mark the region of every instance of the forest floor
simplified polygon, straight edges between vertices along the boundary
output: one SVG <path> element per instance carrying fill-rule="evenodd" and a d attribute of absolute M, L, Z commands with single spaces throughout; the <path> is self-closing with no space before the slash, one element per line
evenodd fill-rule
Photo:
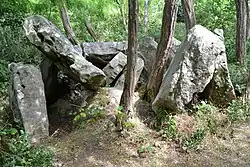
<path fill-rule="evenodd" d="M 237 166 L 246 167 L 250 167 L 250 123 L 246 123 L 239 125 L 235 125 L 224 129 L 227 134 L 222 137 L 217 135 L 207 135 L 197 149 L 183 150 L 175 141 L 167 140 L 169 141 L 163 140 L 159 133 L 153 130 L 140 121 L 140 119 L 136 119 L 137 122 L 135 127 L 122 133 L 116 131 L 113 123 L 107 118 L 104 118 L 93 124 L 86 125 L 84 129 L 73 130 L 72 132 L 68 132 L 58 129 L 54 135 L 46 142 L 50 149 L 54 151 L 54 167 L 64 166 L 65 167 L 146 167 L 204 167 L 210 167 L 214 166 L 227 167 L 232 167 Z"/>

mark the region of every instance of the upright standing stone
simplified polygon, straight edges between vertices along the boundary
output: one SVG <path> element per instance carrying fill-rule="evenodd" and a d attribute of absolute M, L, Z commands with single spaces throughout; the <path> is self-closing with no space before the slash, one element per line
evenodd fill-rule
<path fill-rule="evenodd" d="M 175 111 L 183 111 L 189 104 L 198 100 L 206 99 L 218 106 L 225 106 L 235 98 L 235 93 L 230 79 L 224 42 L 221 37 L 215 34 L 204 27 L 197 25 L 189 31 L 187 38 L 181 46 L 173 60 L 163 79 L 160 89 L 153 103 L 153 108 L 156 110 L 160 110 L 167 109 Z"/>
<path fill-rule="evenodd" d="M 30 139 L 32 143 L 39 143 L 40 139 L 47 137 L 49 134 L 49 126 L 47 112 L 46 107 L 46 103 L 44 90 L 44 86 L 40 70 L 32 65 L 25 65 L 21 63 L 15 64 L 17 63 L 11 63 L 9 66 L 11 73 L 10 101 L 11 110 L 12 110 L 15 120 L 19 125 L 24 127 L 25 131 L 30 135 Z"/>

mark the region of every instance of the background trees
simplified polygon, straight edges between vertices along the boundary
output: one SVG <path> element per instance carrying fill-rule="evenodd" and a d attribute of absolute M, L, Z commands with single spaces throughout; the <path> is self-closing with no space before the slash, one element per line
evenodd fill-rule
<path fill-rule="evenodd" d="M 196 23 L 195 13 L 194 8 L 194 1 L 192 0 L 181 0 L 182 4 L 183 11 L 183 15 L 186 27 L 186 31 L 187 31 L 193 27 Z"/>
<path fill-rule="evenodd" d="M 22 0 L 17 1 L 11 0 L 3 0 L 0 6 L 0 36 L 1 40 L 0 47 L 0 54 L 4 57 L 0 62 L 0 79 L 7 82 L 7 64 L 11 61 L 20 61 L 36 63 L 40 58 L 39 53 L 26 43 L 21 30 L 22 22 L 23 18 L 32 14 L 40 14 L 48 18 L 60 28 L 63 29 L 63 27 L 59 13 L 60 11 L 59 5 L 62 1 L 42 0 L 30 0 L 26 1 Z M 127 40 L 127 31 L 126 33 L 128 10 L 128 2 L 124 0 L 78 0 L 74 1 L 68 0 L 65 1 L 70 19 L 72 30 L 73 28 L 76 38 L 80 41 L 116 41 Z M 206 0 L 201 0 L 197 1 L 194 1 L 196 22 L 212 30 L 216 28 L 220 28 L 224 30 L 225 41 L 227 52 L 229 65 L 231 74 L 231 78 L 236 88 L 240 91 L 245 87 L 245 81 L 248 73 L 246 68 L 237 65 L 236 50 L 236 5 L 235 0 L 216 0 L 212 1 Z M 147 34 L 155 38 L 159 43 L 160 39 L 160 31 L 162 23 L 162 15 L 164 0 L 150 0 L 148 3 L 148 25 Z M 181 4 L 179 2 L 178 22 L 176 25 L 175 37 L 180 40 L 184 39 L 186 33 Z M 139 39 L 144 35 L 145 23 L 145 10 L 139 10 Z M 146 9 L 144 3 L 147 1 L 141 0 L 138 3 L 141 9 Z M 249 53 L 247 50 L 245 58 L 247 67 L 248 65 Z M 92 27 L 94 35 L 88 32 L 89 31 L 88 27 Z M 246 42 L 246 49 L 250 45 Z"/>
<path fill-rule="evenodd" d="M 248 4 L 247 0 L 236 0 L 236 10 L 237 18 L 237 22 L 236 45 L 236 53 L 237 61 L 242 65 L 244 65 L 244 61 L 246 53 L 246 42 L 248 30 L 247 31 L 248 25 L 248 21 L 246 21 L 250 18 L 248 18 L 249 14 L 248 8 Z"/>

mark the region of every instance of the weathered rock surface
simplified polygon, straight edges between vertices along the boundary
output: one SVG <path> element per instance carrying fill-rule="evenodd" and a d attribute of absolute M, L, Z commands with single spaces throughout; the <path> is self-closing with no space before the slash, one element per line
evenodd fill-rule
<path fill-rule="evenodd" d="M 228 104 L 235 96 L 234 90 L 230 79 L 227 64 L 227 60 L 224 43 L 221 38 L 202 26 L 198 25 L 189 31 L 188 37 L 183 44 L 182 44 L 169 68 L 165 74 L 163 81 L 157 96 L 153 103 L 153 107 L 155 110 L 162 109 L 168 109 L 176 111 L 183 111 L 187 105 L 201 99 L 208 99 L 216 105 L 223 106 Z"/>
<path fill-rule="evenodd" d="M 145 63 L 145 67 L 144 67 L 148 74 L 149 72 L 150 74 L 151 67 L 153 60 L 156 55 L 157 47 L 158 44 L 156 43 L 152 37 L 145 37 L 140 41 L 138 51 L 143 55 Z M 170 64 L 175 54 L 181 43 L 180 41 L 174 38 L 172 44 L 171 50 L 170 51 L 170 55 L 167 61 L 167 67 Z"/>
<path fill-rule="evenodd" d="M 127 43 L 125 42 L 91 42 L 89 43 L 83 43 L 82 46 L 84 55 L 88 61 L 92 62 L 93 64 L 102 69 L 103 68 L 120 52 L 126 53 L 125 52 L 127 48 Z"/>
<path fill-rule="evenodd" d="M 43 138 L 47 137 L 49 134 L 49 129 L 48 131 L 49 126 L 47 112 L 46 107 L 46 103 L 44 90 L 44 86 L 40 70 L 35 67 L 31 65 L 25 65 L 21 63 L 15 64 L 17 63 L 13 63 L 8 66 L 11 72 L 10 104 L 13 113 L 15 120 L 19 125 L 24 127 L 25 131 L 30 135 L 30 139 L 32 143 L 37 143 Z"/>
<path fill-rule="evenodd" d="M 99 108 L 101 110 L 105 111 L 105 113 L 109 116 L 115 116 L 115 111 L 119 105 L 123 90 L 113 87 L 111 88 L 103 88 L 99 89 L 92 99 L 87 103 L 89 103 L 87 107 L 87 109 L 95 108 Z"/>
<path fill-rule="evenodd" d="M 149 74 L 150 74 L 151 68 L 153 61 L 154 57 L 156 56 L 157 46 L 158 45 L 156 41 L 151 37 L 144 37 L 139 43 L 138 51 L 143 57 L 145 65 L 142 72 L 140 79 L 140 84 L 143 85 L 147 82 Z M 180 41 L 174 38 L 172 43 L 172 47 L 170 49 L 170 54 L 168 58 L 165 67 L 165 71 L 168 68 L 175 55 L 175 54 L 181 43 Z"/>
<path fill-rule="evenodd" d="M 152 61 L 156 54 L 157 49 L 157 45 L 158 45 L 154 40 L 152 37 L 144 37 L 140 42 L 139 40 L 139 44 L 138 51 L 143 55 L 145 63 L 144 69 L 147 71 L 148 74 L 150 72 L 151 68 Z"/>
<path fill-rule="evenodd" d="M 119 53 L 110 61 L 108 65 L 103 68 L 103 70 L 106 76 L 107 76 L 106 83 L 108 85 L 110 85 L 119 75 L 123 70 L 127 63 L 127 56 L 121 52 Z"/>
<path fill-rule="evenodd" d="M 57 67 L 74 80 L 78 81 L 88 88 L 95 90 L 102 85 L 105 75 L 102 70 L 101 70 L 86 60 L 82 55 L 81 51 L 75 48 L 66 37 L 62 34 L 58 28 L 49 21 L 43 17 L 38 15 L 32 16 L 27 18 L 24 23 L 24 27 L 26 35 L 30 42 L 46 55 L 46 57 L 52 61 Z"/>
<path fill-rule="evenodd" d="M 136 68 L 135 66 L 136 71 L 135 78 L 135 83 L 137 84 L 138 81 L 144 66 L 144 60 L 140 57 L 138 55 L 137 59 Z M 125 68 L 124 72 L 119 78 L 116 82 L 114 87 L 121 89 L 123 89 L 125 80 L 126 70 Z"/>
<path fill-rule="evenodd" d="M 170 54 L 168 58 L 165 67 L 166 65 L 166 71 L 169 66 L 172 60 L 174 59 L 175 55 L 181 44 L 181 41 L 178 40 L 174 38 L 173 37 L 172 46 L 170 49 Z"/>

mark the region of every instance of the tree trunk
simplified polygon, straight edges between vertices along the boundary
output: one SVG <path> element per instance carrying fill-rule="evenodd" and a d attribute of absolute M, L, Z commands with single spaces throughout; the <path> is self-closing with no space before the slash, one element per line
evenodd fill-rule
<path fill-rule="evenodd" d="M 129 10 L 128 34 L 128 47 L 127 66 L 127 72 L 125 78 L 124 89 L 120 103 L 120 105 L 124 107 L 123 112 L 129 117 L 131 116 L 130 113 L 133 112 L 133 103 L 135 84 L 135 73 L 136 73 L 135 69 L 137 58 L 137 54 L 138 34 L 138 17 L 139 9 L 138 0 L 129 0 L 128 4 Z M 121 127 L 123 127 L 123 123 L 122 122 L 119 128 L 122 129 Z"/>
<path fill-rule="evenodd" d="M 61 8 L 61 17 L 63 24 L 64 29 L 68 38 L 73 45 L 78 45 L 79 42 L 77 41 L 74 33 L 70 25 L 70 22 L 69 17 L 67 11 L 67 9 L 64 3 L 63 6 Z"/>
<path fill-rule="evenodd" d="M 149 0 L 144 0 L 144 33 L 147 34 L 148 30 L 148 21 L 149 7 Z"/>
<path fill-rule="evenodd" d="M 250 37 L 250 20 L 249 13 L 250 15 L 249 11 L 250 13 L 249 9 L 249 5 L 248 0 L 245 0 L 246 2 L 247 18 L 247 37 L 245 38 L 249 39 Z"/>
<path fill-rule="evenodd" d="M 120 2 L 117 0 L 114 1 L 118 4 L 120 12 L 122 18 L 122 22 L 124 27 L 124 29 L 126 32 L 127 33 L 128 33 L 127 24 L 126 15 L 125 17 L 125 12 L 123 10 L 123 2 L 125 1 L 121 0 L 121 2 Z"/>
<path fill-rule="evenodd" d="M 188 33 L 188 31 L 193 27 L 196 25 L 196 21 L 194 8 L 194 4 L 193 0 L 181 0 L 183 9 L 184 20 L 185 22 L 187 35 Z"/>
<path fill-rule="evenodd" d="M 246 88 L 244 97 L 244 101 L 249 101 L 250 99 L 250 75 L 249 73 L 246 85 Z"/>
<path fill-rule="evenodd" d="M 99 39 L 94 30 L 91 24 L 86 17 L 85 19 L 84 17 L 84 24 L 87 29 L 87 30 L 90 35 L 94 40 L 95 41 L 99 41 Z"/>
<path fill-rule="evenodd" d="M 244 61 L 246 53 L 246 46 L 247 28 L 247 5 L 246 0 L 236 0 L 236 5 L 237 21 L 237 25 L 236 42 L 236 56 L 237 60 L 242 66 L 244 65 Z"/>
<path fill-rule="evenodd" d="M 158 45 L 155 59 L 153 61 L 149 78 L 146 88 L 145 100 L 152 102 L 153 100 L 156 96 L 160 87 L 162 81 L 164 70 L 164 66 L 168 57 L 170 53 L 170 48 L 172 45 L 172 41 L 174 34 L 175 25 L 177 16 L 178 6 L 178 0 L 165 0 L 165 4 L 163 14 L 160 43 Z"/>

